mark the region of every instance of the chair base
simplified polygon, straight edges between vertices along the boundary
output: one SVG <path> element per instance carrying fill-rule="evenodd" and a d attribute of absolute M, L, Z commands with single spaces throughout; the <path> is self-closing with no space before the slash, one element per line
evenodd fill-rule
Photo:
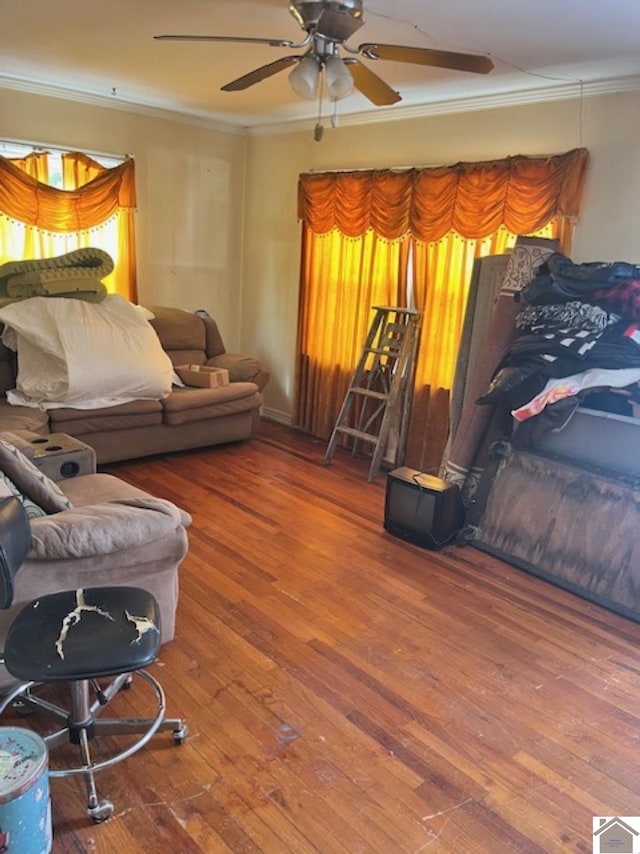
<path fill-rule="evenodd" d="M 133 674 L 127 673 L 116 676 L 105 689 L 92 680 L 80 680 L 69 683 L 71 695 L 71 709 L 65 709 L 33 693 L 39 687 L 35 682 L 21 685 L 5 698 L 0 707 L 0 714 L 10 705 L 16 707 L 19 714 L 28 714 L 33 711 L 39 711 L 63 722 L 63 726 L 53 732 L 42 736 L 50 752 L 60 745 L 71 743 L 78 745 L 80 752 L 80 763 L 57 769 L 49 769 L 49 777 L 53 778 L 84 775 L 87 794 L 87 813 L 95 823 L 101 823 L 113 814 L 114 804 L 98 796 L 94 774 L 127 758 L 140 749 L 159 731 L 172 731 L 175 745 L 183 744 L 187 735 L 187 727 L 182 718 L 165 718 L 166 705 L 164 692 L 159 682 L 145 670 L 137 670 Z M 156 705 L 155 716 L 148 718 L 102 718 L 99 714 L 117 692 L 131 685 L 134 676 L 140 676 L 152 689 L 155 695 Z M 126 748 L 100 761 L 92 761 L 89 745 L 94 738 L 109 735 L 138 735 L 139 737 Z M 90 687 L 94 690 L 96 699 L 90 703 Z"/>

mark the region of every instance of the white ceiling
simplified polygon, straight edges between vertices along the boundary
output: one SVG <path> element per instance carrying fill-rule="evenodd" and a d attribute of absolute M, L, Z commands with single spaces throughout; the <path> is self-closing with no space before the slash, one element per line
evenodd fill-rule
<path fill-rule="evenodd" d="M 4 87 L 50 92 L 67 91 L 84 99 L 88 97 L 172 110 L 220 124 L 247 127 L 315 118 L 318 107 L 296 97 L 289 88 L 286 70 L 243 92 L 220 92 L 220 86 L 251 70 L 296 51 L 264 45 L 160 42 L 151 38 L 156 33 L 187 33 L 281 38 L 299 41 L 304 34 L 287 10 L 287 0 L 112 0 L 108 4 L 82 0 L 3 0 L 0 21 L 0 85 Z M 403 0 L 365 0 L 365 24 L 349 42 L 353 45 L 373 41 L 491 55 L 496 68 L 485 76 L 385 61 L 370 62 L 371 69 L 401 94 L 403 100 L 392 107 L 376 108 L 358 93 L 339 103 L 341 116 L 375 112 L 380 116 L 445 101 L 499 96 L 515 98 L 549 88 L 595 86 L 611 89 L 624 88 L 640 78 L 640 0 Z"/>

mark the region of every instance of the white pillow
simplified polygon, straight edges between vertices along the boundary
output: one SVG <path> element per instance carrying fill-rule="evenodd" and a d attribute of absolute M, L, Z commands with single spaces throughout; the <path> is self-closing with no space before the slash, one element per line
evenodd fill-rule
<path fill-rule="evenodd" d="M 9 403 L 44 408 L 68 407 L 89 409 L 115 405 L 137 399 L 162 399 L 170 393 L 173 373 L 171 360 L 163 350 L 157 335 L 140 309 L 118 295 L 110 295 L 99 303 L 65 298 L 35 297 L 0 307 L 0 321 L 6 325 L 2 337 L 4 344 L 18 352 L 18 372 L 16 389 L 6 393 Z"/>

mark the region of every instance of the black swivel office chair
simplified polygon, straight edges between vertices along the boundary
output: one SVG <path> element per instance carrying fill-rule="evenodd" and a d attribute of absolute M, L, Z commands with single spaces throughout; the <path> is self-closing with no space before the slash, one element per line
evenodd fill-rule
<path fill-rule="evenodd" d="M 8 632 L 1 661 L 12 676 L 22 681 L 0 704 L 0 715 L 12 704 L 18 704 L 23 712 L 38 708 L 64 723 L 61 728 L 43 737 L 50 751 L 58 745 L 70 742 L 80 747 L 81 765 L 48 771 L 51 777 L 84 775 L 88 798 L 87 814 L 98 824 L 113 814 L 114 804 L 98 797 L 93 774 L 130 756 L 145 744 L 160 730 L 171 730 L 176 744 L 184 743 L 187 729 L 182 719 L 165 719 L 165 696 L 160 683 L 143 669 L 155 661 L 160 645 L 160 612 L 155 598 L 148 591 L 132 587 L 96 587 L 45 595 L 33 601 L 20 612 Z M 14 591 L 14 579 L 30 548 L 30 526 L 25 510 L 17 498 L 0 499 L 0 609 L 11 607 Z M 120 689 L 131 683 L 134 674 L 142 677 L 154 690 L 157 710 L 153 718 L 100 718 L 100 712 Z M 140 734 L 140 738 L 123 750 L 101 761 L 93 762 L 88 744 L 95 736 Z M 66 682 L 70 688 L 70 709 L 64 709 L 35 694 L 38 686 Z M 101 687 L 97 679 L 113 677 L 107 687 Z"/>

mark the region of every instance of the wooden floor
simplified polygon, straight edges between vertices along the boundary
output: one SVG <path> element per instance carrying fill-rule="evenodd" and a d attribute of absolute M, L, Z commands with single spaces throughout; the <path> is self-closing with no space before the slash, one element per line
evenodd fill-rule
<path fill-rule="evenodd" d="M 389 536 L 383 529 L 384 478 L 367 485 L 367 464 L 339 451 L 328 468 L 322 466 L 323 445 L 268 423 L 261 438 L 247 443 L 110 467 L 110 471 L 192 512 L 189 554 L 182 568 L 176 640 L 166 646 L 153 670 L 167 689 L 169 712 L 187 718 L 191 733 L 184 747 L 175 747 L 167 734 L 157 736 L 149 747 L 99 777 L 100 789 L 117 803 L 114 818 L 94 827 L 84 814 L 84 793 L 79 779 L 51 781 L 56 852 L 327 852 L 592 852 L 592 817 L 640 815 L 640 626 L 465 545 L 431 553 Z M 122 702 L 136 707 L 135 688 Z"/>

